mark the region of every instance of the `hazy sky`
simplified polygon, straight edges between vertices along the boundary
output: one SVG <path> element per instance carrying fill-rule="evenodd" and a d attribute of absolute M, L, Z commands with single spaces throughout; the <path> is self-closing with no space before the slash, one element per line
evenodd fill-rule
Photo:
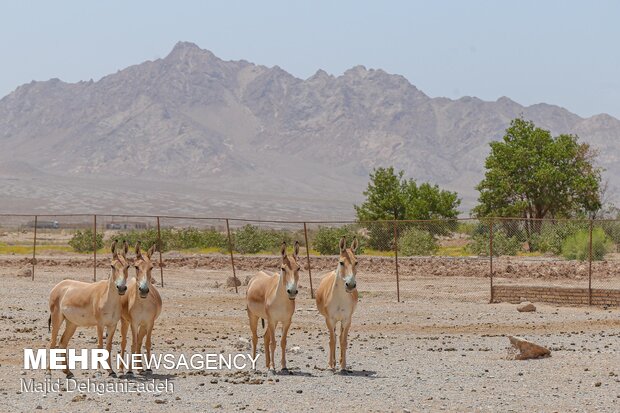
<path fill-rule="evenodd" d="M 493 100 L 505 95 L 523 104 L 542 102 L 557 104 L 584 116 L 605 112 L 620 118 L 620 1 L 359 1 L 128 1 L 83 1 L 4 1 L 0 6 L 0 53 L 1 59 L 0 96 L 4 96 L 23 83 L 57 77 L 70 82 L 99 78 L 132 64 L 165 56 L 178 40 L 190 41 L 226 60 L 243 59 L 269 66 L 278 65 L 298 77 L 307 78 L 320 68 L 336 75 L 357 64 L 404 75 L 408 80 L 429 95 L 456 98 L 467 95 Z"/>

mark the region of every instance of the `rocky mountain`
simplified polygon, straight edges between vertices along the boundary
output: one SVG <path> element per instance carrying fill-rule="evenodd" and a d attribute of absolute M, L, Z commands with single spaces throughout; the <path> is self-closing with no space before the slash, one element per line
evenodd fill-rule
<path fill-rule="evenodd" d="M 95 81 L 70 84 L 56 79 L 22 85 L 0 101 L 0 190 L 5 194 L 0 201 L 0 209 L 20 207 L 32 211 L 83 211 L 180 213 L 210 215 L 219 214 L 260 217 L 352 218 L 352 204 L 359 201 L 370 170 L 377 166 L 393 165 L 419 181 L 431 181 L 459 192 L 464 199 L 463 210 L 466 214 L 476 201 L 475 185 L 481 178 L 489 141 L 500 138 L 511 119 L 522 115 L 554 133 L 575 133 L 601 151 L 599 161 L 606 170 L 612 193 L 617 193 L 620 120 L 604 114 L 584 119 L 558 106 L 540 104 L 524 107 L 504 96 L 493 103 L 468 96 L 457 100 L 429 97 L 401 76 L 357 66 L 336 77 L 321 70 L 303 81 L 276 67 L 270 68 L 243 61 L 225 61 L 191 43 L 179 42 L 165 58 L 141 63 Z"/>

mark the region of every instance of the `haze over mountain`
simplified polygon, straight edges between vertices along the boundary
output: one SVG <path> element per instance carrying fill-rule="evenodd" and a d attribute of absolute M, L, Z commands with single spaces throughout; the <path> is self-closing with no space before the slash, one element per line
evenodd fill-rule
<path fill-rule="evenodd" d="M 191 43 L 179 42 L 166 58 L 140 63 L 98 80 L 69 84 L 56 79 L 22 85 L 0 101 L 0 210 L 8 212 L 95 212 L 191 214 L 263 218 L 352 219 L 352 204 L 360 201 L 372 167 L 392 165 L 419 181 L 430 181 L 460 193 L 464 200 L 461 210 L 467 214 L 477 198 L 474 186 L 481 179 L 489 142 L 500 138 L 511 119 L 521 115 L 554 133 L 574 133 L 600 151 L 599 162 L 606 170 L 604 177 L 609 180 L 612 196 L 618 194 L 620 120 L 604 114 L 584 119 L 560 107 L 543 103 L 524 107 L 504 96 L 493 103 L 468 96 L 457 100 L 429 97 L 401 76 L 357 66 L 336 77 L 320 70 L 308 79 L 298 79 L 278 67 L 269 68 L 244 61 L 224 61 Z"/>

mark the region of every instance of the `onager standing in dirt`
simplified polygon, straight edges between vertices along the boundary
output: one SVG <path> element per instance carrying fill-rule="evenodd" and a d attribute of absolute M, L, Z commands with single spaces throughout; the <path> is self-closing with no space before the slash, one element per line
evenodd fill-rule
<path fill-rule="evenodd" d="M 355 237 L 350 248 L 346 249 L 346 238 L 342 237 L 339 244 L 340 252 L 339 261 L 336 270 L 326 275 L 321 281 L 316 293 L 316 301 L 319 312 L 324 316 L 330 334 L 328 367 L 335 370 L 336 325 L 340 320 L 340 367 L 342 371 L 346 371 L 346 360 L 347 340 L 352 316 L 358 301 L 358 293 L 356 287 L 356 273 L 357 261 L 354 254 L 358 247 L 358 242 Z"/>
<path fill-rule="evenodd" d="M 286 362 L 286 354 L 287 334 L 290 327 L 295 308 L 295 299 L 298 293 L 297 287 L 299 276 L 300 265 L 298 264 L 299 242 L 295 242 L 294 252 L 292 256 L 286 254 L 286 243 L 282 244 L 281 250 L 282 260 L 280 273 L 268 274 L 262 270 L 250 280 L 246 295 L 247 309 L 252 335 L 252 354 L 255 358 L 258 340 L 257 327 L 259 318 L 267 321 L 268 325 L 264 336 L 264 344 L 267 369 L 275 369 L 274 356 L 276 346 L 275 331 L 278 323 L 282 323 L 281 354 L 281 369 L 287 371 Z"/>
<path fill-rule="evenodd" d="M 123 357 L 126 348 L 128 327 L 131 327 L 132 338 L 131 349 L 131 354 L 142 354 L 142 342 L 146 336 L 146 358 L 150 360 L 152 343 L 151 338 L 153 327 L 162 310 L 162 298 L 153 284 L 151 273 L 153 266 L 151 257 L 155 249 L 155 244 L 143 255 L 138 241 L 135 249 L 136 257 L 134 264 L 136 271 L 136 277 L 129 280 L 128 285 L 128 292 L 121 300 L 122 305 L 121 328 L 121 357 Z M 131 369 L 126 373 L 131 374 Z M 151 372 L 148 368 L 145 372 Z"/>
<path fill-rule="evenodd" d="M 116 246 L 116 239 L 110 247 L 113 255 L 111 264 L 112 270 L 109 279 L 93 283 L 84 282 L 73 280 L 64 280 L 58 283 L 50 292 L 49 305 L 51 314 L 48 323 L 48 329 L 51 324 L 51 337 L 50 348 L 68 348 L 68 344 L 77 327 L 97 326 L 98 348 L 103 348 L 103 341 L 104 327 L 107 327 L 107 334 L 106 349 L 110 355 L 114 333 L 121 315 L 121 297 L 127 291 L 127 281 L 129 265 L 126 259 L 128 245 L 125 241 L 123 251 L 117 253 Z M 57 336 L 63 320 L 65 323 L 65 330 L 61 338 L 59 347 L 57 347 Z M 117 377 L 112 368 L 111 356 L 109 362 L 109 374 L 113 377 Z M 69 378 L 74 377 L 68 366 L 63 371 Z"/>

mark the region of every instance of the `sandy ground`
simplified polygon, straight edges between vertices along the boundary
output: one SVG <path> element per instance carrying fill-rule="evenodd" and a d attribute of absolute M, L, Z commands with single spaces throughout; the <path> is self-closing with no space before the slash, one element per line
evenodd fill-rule
<path fill-rule="evenodd" d="M 66 277 L 90 281 L 93 269 L 77 265 L 37 266 L 35 282 L 15 275 L 22 264 L 5 259 L 0 267 L 0 369 L 1 411 L 32 411 L 38 408 L 48 411 L 323 411 L 334 408 L 343 411 L 465 411 L 620 412 L 620 309 L 559 307 L 540 304 L 536 313 L 518 313 L 512 304 L 488 304 L 488 279 L 483 277 L 444 277 L 433 275 L 403 279 L 403 302 L 397 303 L 391 280 L 392 275 L 360 270 L 358 281 L 361 296 L 349 340 L 348 358 L 350 371 L 346 374 L 326 371 L 328 335 L 302 274 L 302 287 L 289 337 L 287 360 L 292 374 L 266 372 L 262 354 L 256 371 L 178 371 L 156 370 L 150 378 L 137 377 L 129 382 L 153 379 L 173 383 L 174 392 L 98 394 L 63 391 L 44 395 L 20 391 L 21 379 L 43 381 L 44 371 L 23 371 L 23 347 L 44 348 L 49 341 L 47 299 L 51 286 Z M 165 269 L 166 287 L 160 289 L 165 308 L 155 328 L 153 345 L 155 353 L 247 353 L 250 334 L 244 303 L 244 286 L 236 293 L 222 284 L 231 271 L 170 266 Z M 508 359 L 508 335 L 521 335 L 552 349 L 552 357 L 540 360 L 518 361 Z M 95 328 L 78 330 L 71 343 L 75 348 L 94 348 Z M 99 383 L 107 378 L 92 371 L 76 371 L 77 380 L 92 378 Z M 243 268 L 238 275 L 242 279 L 253 272 Z M 118 349 L 119 333 L 115 335 L 114 349 Z M 108 269 L 99 269 L 100 277 L 107 275 Z M 53 372 L 53 379 L 63 378 L 61 373 Z M 275 354 L 279 371 L 279 347 Z"/>

